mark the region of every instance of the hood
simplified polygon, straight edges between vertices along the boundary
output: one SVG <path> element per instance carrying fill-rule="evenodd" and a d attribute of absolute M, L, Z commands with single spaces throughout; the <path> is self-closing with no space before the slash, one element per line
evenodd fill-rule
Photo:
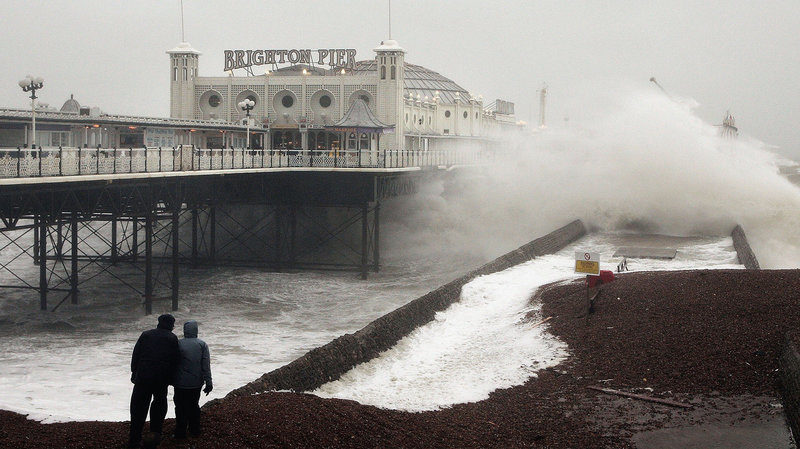
<path fill-rule="evenodd" d="M 188 321 L 184 324 L 184 336 L 187 338 L 197 338 L 198 334 L 198 325 L 196 321 L 192 320 Z"/>

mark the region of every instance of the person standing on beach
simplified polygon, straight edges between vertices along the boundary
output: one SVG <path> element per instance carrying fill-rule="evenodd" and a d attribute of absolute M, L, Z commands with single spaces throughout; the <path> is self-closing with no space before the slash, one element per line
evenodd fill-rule
<path fill-rule="evenodd" d="M 150 416 L 150 430 L 154 435 L 156 445 L 162 432 L 163 423 L 167 410 L 167 388 L 174 378 L 180 357 L 178 338 L 171 332 L 174 327 L 175 318 L 170 314 L 159 315 L 157 328 L 143 332 L 137 341 L 133 351 L 131 362 L 131 380 L 134 384 L 130 405 L 131 420 L 130 425 L 129 448 L 139 447 L 142 439 L 142 431 L 149 408 Z"/>
<path fill-rule="evenodd" d="M 190 434 L 194 437 L 200 436 L 200 415 L 199 400 L 201 388 L 205 384 L 203 391 L 207 395 L 212 391 L 213 387 L 210 366 L 210 354 L 207 344 L 202 340 L 198 338 L 198 323 L 192 320 L 184 323 L 184 338 L 179 340 L 180 360 L 174 384 L 174 398 L 176 417 L 175 439 L 181 439 L 186 438 L 187 426 Z"/>

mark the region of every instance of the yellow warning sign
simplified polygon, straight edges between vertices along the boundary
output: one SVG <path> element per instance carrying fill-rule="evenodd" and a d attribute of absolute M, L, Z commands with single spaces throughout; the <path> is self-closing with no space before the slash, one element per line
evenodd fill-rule
<path fill-rule="evenodd" d="M 579 260 L 575 260 L 575 273 L 581 273 L 598 275 L 600 270 L 599 267 L 599 262 L 593 261 Z"/>

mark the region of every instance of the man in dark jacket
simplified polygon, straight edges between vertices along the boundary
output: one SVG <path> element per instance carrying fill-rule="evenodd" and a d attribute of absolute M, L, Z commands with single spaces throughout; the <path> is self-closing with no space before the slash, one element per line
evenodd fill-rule
<path fill-rule="evenodd" d="M 198 338 L 198 325 L 196 321 L 189 321 L 184 324 L 184 338 L 179 340 L 180 360 L 174 383 L 174 398 L 176 417 L 176 424 L 175 437 L 179 439 L 186 437 L 187 423 L 189 431 L 192 436 L 198 436 L 200 432 L 200 417 L 199 400 L 201 388 L 205 384 L 203 391 L 207 394 L 211 392 L 213 388 L 210 366 L 210 356 L 207 344 L 202 340 Z"/>
<path fill-rule="evenodd" d="M 158 323 L 157 328 L 143 332 L 135 345 L 131 361 L 131 380 L 134 384 L 130 405 L 131 419 L 130 428 L 129 447 L 138 447 L 141 441 L 143 425 L 150 409 L 150 431 L 154 433 L 156 440 L 160 439 L 163 423 L 167 410 L 167 388 L 174 377 L 180 356 L 178 339 L 172 332 L 175 320 L 171 314 L 165 314 L 158 317 Z"/>

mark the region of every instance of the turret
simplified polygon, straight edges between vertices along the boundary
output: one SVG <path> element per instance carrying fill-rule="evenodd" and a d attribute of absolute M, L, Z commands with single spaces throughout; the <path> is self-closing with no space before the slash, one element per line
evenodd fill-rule
<path fill-rule="evenodd" d="M 188 42 L 182 42 L 178 46 L 166 52 L 170 55 L 170 117 L 188 119 L 195 118 L 194 91 L 195 80 L 198 75 L 198 60 L 200 52 L 192 48 Z"/>
<path fill-rule="evenodd" d="M 378 79 L 377 86 L 377 92 L 379 108 L 376 112 L 382 122 L 395 125 L 395 134 L 393 139 L 381 139 L 381 146 L 390 149 L 399 149 L 403 147 L 404 140 L 402 116 L 403 112 L 404 72 L 404 51 L 395 40 L 390 39 L 382 41 L 380 46 L 375 48 Z"/>

